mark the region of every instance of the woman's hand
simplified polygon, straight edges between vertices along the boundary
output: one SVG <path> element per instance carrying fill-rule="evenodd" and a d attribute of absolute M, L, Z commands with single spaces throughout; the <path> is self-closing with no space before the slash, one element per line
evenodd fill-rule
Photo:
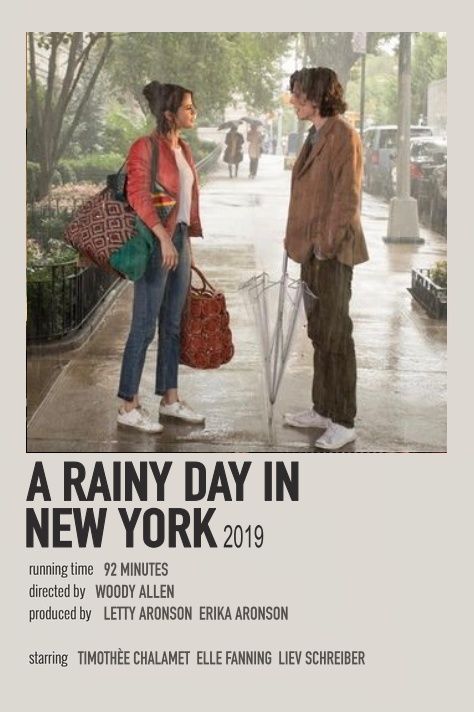
<path fill-rule="evenodd" d="M 179 259 L 178 253 L 170 237 L 165 240 L 160 240 L 160 243 L 162 255 L 162 265 L 167 269 L 173 270 L 177 267 Z"/>
<path fill-rule="evenodd" d="M 194 257 L 193 251 L 191 245 L 192 244 L 189 244 L 190 256 L 191 268 L 195 268 L 196 267 L 196 263 Z"/>
<path fill-rule="evenodd" d="M 174 270 L 178 264 L 179 256 L 170 236 L 162 224 L 158 224 L 153 227 L 153 232 L 159 241 L 162 255 L 162 264 L 165 268 Z"/>

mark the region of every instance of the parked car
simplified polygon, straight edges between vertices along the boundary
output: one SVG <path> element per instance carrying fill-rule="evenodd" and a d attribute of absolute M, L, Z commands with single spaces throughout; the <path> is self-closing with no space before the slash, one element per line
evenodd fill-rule
<path fill-rule="evenodd" d="M 367 128 L 363 133 L 364 157 L 364 189 L 370 192 L 382 194 L 389 197 L 392 190 L 392 170 L 397 149 L 398 129 L 396 125 L 383 125 Z M 411 126 L 410 133 L 411 137 L 426 136 L 434 135 L 431 127 L 419 125 L 420 126 Z"/>
<path fill-rule="evenodd" d="M 446 213 L 446 195 L 443 196 L 446 186 L 446 171 L 435 175 L 435 169 L 446 167 L 447 155 L 447 143 L 445 138 L 433 136 L 429 137 L 419 137 L 410 139 L 410 195 L 417 199 L 419 216 L 427 224 L 434 227 L 433 220 L 434 213 L 436 213 L 435 222 L 442 223 L 444 210 L 444 221 Z M 396 191 L 396 166 L 393 165 L 391 173 L 392 181 L 392 196 Z"/>
<path fill-rule="evenodd" d="M 436 166 L 440 166 L 445 164 L 447 159 L 447 141 L 443 138 L 419 138 L 411 140 L 410 153 L 410 173 L 411 195 L 418 200 L 419 210 L 422 213 L 429 211 L 432 197 L 432 187 L 431 176 Z"/>

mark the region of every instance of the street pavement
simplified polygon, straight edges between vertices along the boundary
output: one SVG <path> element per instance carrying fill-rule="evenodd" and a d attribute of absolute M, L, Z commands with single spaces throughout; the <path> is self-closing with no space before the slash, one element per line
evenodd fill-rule
<path fill-rule="evenodd" d="M 274 411 L 273 427 L 269 429 L 260 348 L 253 316 L 239 287 L 251 276 L 264 270 L 276 279 L 281 272 L 283 238 L 289 195 L 290 172 L 283 170 L 283 156 L 262 155 L 256 180 L 249 180 L 247 159 L 242 165 L 237 179 L 229 179 L 226 166 L 221 163 L 202 189 L 201 210 L 206 239 L 192 239 L 196 262 L 212 284 L 226 293 L 236 354 L 230 363 L 216 370 L 201 371 L 180 367 L 180 395 L 197 410 L 207 415 L 204 427 L 162 419 L 165 429 L 161 435 L 148 435 L 116 427 L 117 400 L 116 393 L 122 353 L 128 330 L 133 292 L 132 284 L 123 285 L 89 340 L 75 352 L 34 354 L 28 360 L 28 390 L 36 405 L 27 428 L 27 451 L 37 452 L 317 452 L 312 444 L 321 431 L 294 429 L 283 424 L 282 413 L 311 407 L 312 347 L 306 335 L 303 310 L 299 315 L 294 341 Z M 364 193 L 362 215 L 371 261 L 355 268 L 351 306 L 358 363 L 358 390 L 357 441 L 345 447 L 342 452 L 444 452 L 446 448 L 446 322 L 431 319 L 408 293 L 413 267 L 429 267 L 446 256 L 446 238 L 421 227 L 424 244 L 388 244 L 382 241 L 387 229 L 388 203 Z M 143 405 L 157 416 L 159 398 L 153 395 L 156 348 L 154 343 L 149 350 L 140 392 Z M 290 262 L 291 275 L 298 277 L 299 266 Z"/>

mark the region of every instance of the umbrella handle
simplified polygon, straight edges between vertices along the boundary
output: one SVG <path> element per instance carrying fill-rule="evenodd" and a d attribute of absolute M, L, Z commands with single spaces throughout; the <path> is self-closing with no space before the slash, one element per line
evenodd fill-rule
<path fill-rule="evenodd" d="M 288 254 L 286 250 L 284 250 L 283 260 L 282 269 L 282 275 L 283 275 L 287 272 L 288 258 Z"/>

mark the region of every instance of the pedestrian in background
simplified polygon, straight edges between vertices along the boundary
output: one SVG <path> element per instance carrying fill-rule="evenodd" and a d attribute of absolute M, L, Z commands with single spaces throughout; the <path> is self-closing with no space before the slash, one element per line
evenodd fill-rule
<path fill-rule="evenodd" d="M 249 172 L 249 178 L 255 178 L 257 174 L 259 160 L 262 150 L 263 137 L 256 124 L 252 124 L 247 134 L 248 149 L 250 165 Z"/>
<path fill-rule="evenodd" d="M 153 340 L 159 322 L 159 331 L 155 393 L 162 396 L 159 408 L 159 414 L 194 423 L 204 423 L 204 417 L 196 412 L 178 398 L 178 367 L 180 355 L 180 334 L 181 316 L 189 288 L 192 262 L 190 236 L 202 236 L 199 208 L 198 179 L 190 148 L 180 137 L 180 130 L 194 127 L 196 112 L 192 92 L 180 86 L 153 81 L 144 88 L 143 93 L 157 122 L 156 129 L 150 136 L 141 137 L 131 146 L 127 159 L 127 199 L 134 210 L 155 236 L 156 241 L 144 276 L 135 282 L 132 322 L 123 356 L 118 395 L 123 401 L 118 414 L 118 424 L 151 433 L 161 432 L 164 426 L 152 419 L 140 405 L 138 392 L 148 346 Z M 152 141 L 157 149 L 157 173 L 154 180 L 176 199 L 176 204 L 164 221 L 160 219 L 152 199 L 151 184 Z"/>
<path fill-rule="evenodd" d="M 314 347 L 312 400 L 313 408 L 298 413 L 285 415 L 286 423 L 295 427 L 324 429 L 324 433 L 315 441 L 315 446 L 327 450 L 336 450 L 355 440 L 354 420 L 356 413 L 356 359 L 349 308 L 353 267 L 367 260 L 368 254 L 360 219 L 360 203 L 362 172 L 362 154 L 360 136 L 341 116 L 346 108 L 342 87 L 335 72 L 328 68 L 302 68 L 292 74 L 290 80 L 291 102 L 299 120 L 311 121 L 312 125 L 293 169 L 291 192 L 285 242 L 289 257 L 301 264 L 301 277 L 316 298 L 307 300 L 308 335 Z"/>
<path fill-rule="evenodd" d="M 229 177 L 233 178 L 233 168 L 234 166 L 235 177 L 237 177 L 239 164 L 243 159 L 242 147 L 244 142 L 244 137 L 237 129 L 237 125 L 233 124 L 229 131 L 226 135 L 225 140 L 226 148 L 224 154 L 223 159 L 228 165 L 229 173 Z"/>

